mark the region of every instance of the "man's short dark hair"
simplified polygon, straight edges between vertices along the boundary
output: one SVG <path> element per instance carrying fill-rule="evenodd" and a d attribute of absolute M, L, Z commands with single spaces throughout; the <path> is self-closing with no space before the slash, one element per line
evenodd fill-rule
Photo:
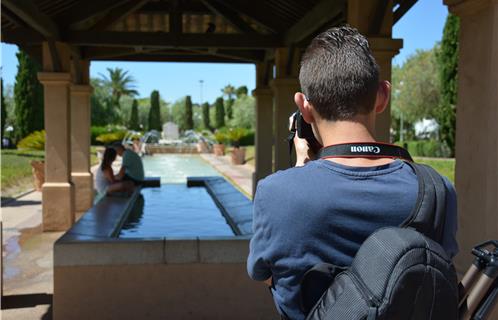
<path fill-rule="evenodd" d="M 302 58 L 299 79 L 303 92 L 321 117 L 328 120 L 349 120 L 358 114 L 365 114 L 371 112 L 374 106 L 379 82 L 379 68 L 370 50 L 367 39 L 359 33 L 356 29 L 349 26 L 333 27 L 315 37 L 307 48 Z"/>
<path fill-rule="evenodd" d="M 125 149 L 125 148 L 121 142 L 120 141 L 116 141 L 112 143 L 111 146 L 112 148 L 117 149 Z"/>

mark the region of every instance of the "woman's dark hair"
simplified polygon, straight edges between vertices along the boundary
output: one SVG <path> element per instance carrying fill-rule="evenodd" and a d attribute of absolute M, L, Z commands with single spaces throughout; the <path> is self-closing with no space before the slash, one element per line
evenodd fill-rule
<path fill-rule="evenodd" d="M 116 154 L 117 154 L 115 149 L 111 147 L 106 147 L 103 157 L 101 165 L 101 170 L 103 170 L 106 168 L 110 167 L 112 163 L 116 158 Z"/>

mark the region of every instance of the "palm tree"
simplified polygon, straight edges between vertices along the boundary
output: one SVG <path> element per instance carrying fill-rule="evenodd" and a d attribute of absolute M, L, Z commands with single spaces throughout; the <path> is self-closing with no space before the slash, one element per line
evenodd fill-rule
<path fill-rule="evenodd" d="M 112 69 L 107 67 L 107 69 L 109 76 L 103 75 L 105 74 L 100 74 L 103 79 L 103 83 L 110 91 L 112 96 L 113 104 L 119 108 L 120 108 L 120 98 L 125 95 L 129 96 L 133 96 L 138 94 L 138 92 L 135 88 L 135 79 L 130 75 L 128 75 L 128 71 L 124 71 L 123 69 L 119 68 Z"/>
<path fill-rule="evenodd" d="M 233 96 L 236 94 L 236 90 L 235 87 L 229 84 L 228 84 L 221 90 L 223 94 L 223 95 L 227 97 L 227 109 L 226 107 L 227 115 L 228 119 L 232 119 L 233 115 L 233 111 L 232 107 L 234 102 Z"/>

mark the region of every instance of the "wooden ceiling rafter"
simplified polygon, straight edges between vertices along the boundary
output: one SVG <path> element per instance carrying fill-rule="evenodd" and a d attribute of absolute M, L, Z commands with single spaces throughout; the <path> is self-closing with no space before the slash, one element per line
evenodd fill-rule
<path fill-rule="evenodd" d="M 298 43 L 316 32 L 321 27 L 333 19 L 334 19 L 343 12 L 346 4 L 346 2 L 341 0 L 340 2 L 333 2 L 329 0 L 322 0 L 312 8 L 292 27 L 284 34 L 284 43 L 288 45 L 292 43 Z M 329 12 L 329 15 L 323 15 L 323 12 Z"/>
<path fill-rule="evenodd" d="M 131 0 L 111 10 L 91 28 L 91 30 L 100 31 L 106 30 L 110 26 L 119 21 L 125 18 L 134 12 L 135 12 L 145 5 L 149 0 Z"/>
<path fill-rule="evenodd" d="M 205 34 L 183 33 L 180 38 L 175 34 L 159 32 L 113 32 L 105 31 L 97 33 L 89 31 L 68 31 L 64 40 L 70 44 L 81 46 L 106 46 L 123 47 L 146 46 L 153 47 L 186 48 L 192 47 L 213 48 L 233 48 L 258 49 L 273 48 L 281 46 L 281 42 L 279 37 L 274 35 L 248 34 L 244 36 L 244 41 L 240 41 L 240 34 L 217 34 L 213 33 Z"/>
<path fill-rule="evenodd" d="M 226 6 L 222 3 L 216 0 L 201 0 L 202 3 L 214 13 L 222 17 L 230 23 L 238 32 L 243 33 L 257 33 L 247 22 L 242 19 L 236 11 Z"/>
<path fill-rule="evenodd" d="M 416 4 L 417 0 L 399 0 L 394 4 L 398 4 L 398 5 L 393 13 L 393 25 L 397 23 L 404 15 L 405 14 Z"/>
<path fill-rule="evenodd" d="M 60 38 L 60 34 L 59 29 L 53 20 L 47 15 L 42 12 L 36 7 L 32 1 L 28 0 L 3 0 L 2 5 L 21 20 L 28 26 L 32 29 L 38 32 L 48 39 L 53 39 L 57 40 Z"/>

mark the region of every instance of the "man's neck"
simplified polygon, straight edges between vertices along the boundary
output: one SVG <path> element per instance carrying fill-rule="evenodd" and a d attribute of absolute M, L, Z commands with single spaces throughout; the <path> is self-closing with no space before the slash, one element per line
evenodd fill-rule
<path fill-rule="evenodd" d="M 374 133 L 374 119 L 373 120 L 366 117 L 350 121 L 321 121 L 316 123 L 320 136 L 322 142 L 324 146 L 346 143 L 369 142 L 375 142 Z M 366 158 L 329 158 L 326 160 L 350 166 L 358 166 L 362 167 L 375 166 L 391 163 L 393 160 L 389 158 L 370 159 Z"/>

